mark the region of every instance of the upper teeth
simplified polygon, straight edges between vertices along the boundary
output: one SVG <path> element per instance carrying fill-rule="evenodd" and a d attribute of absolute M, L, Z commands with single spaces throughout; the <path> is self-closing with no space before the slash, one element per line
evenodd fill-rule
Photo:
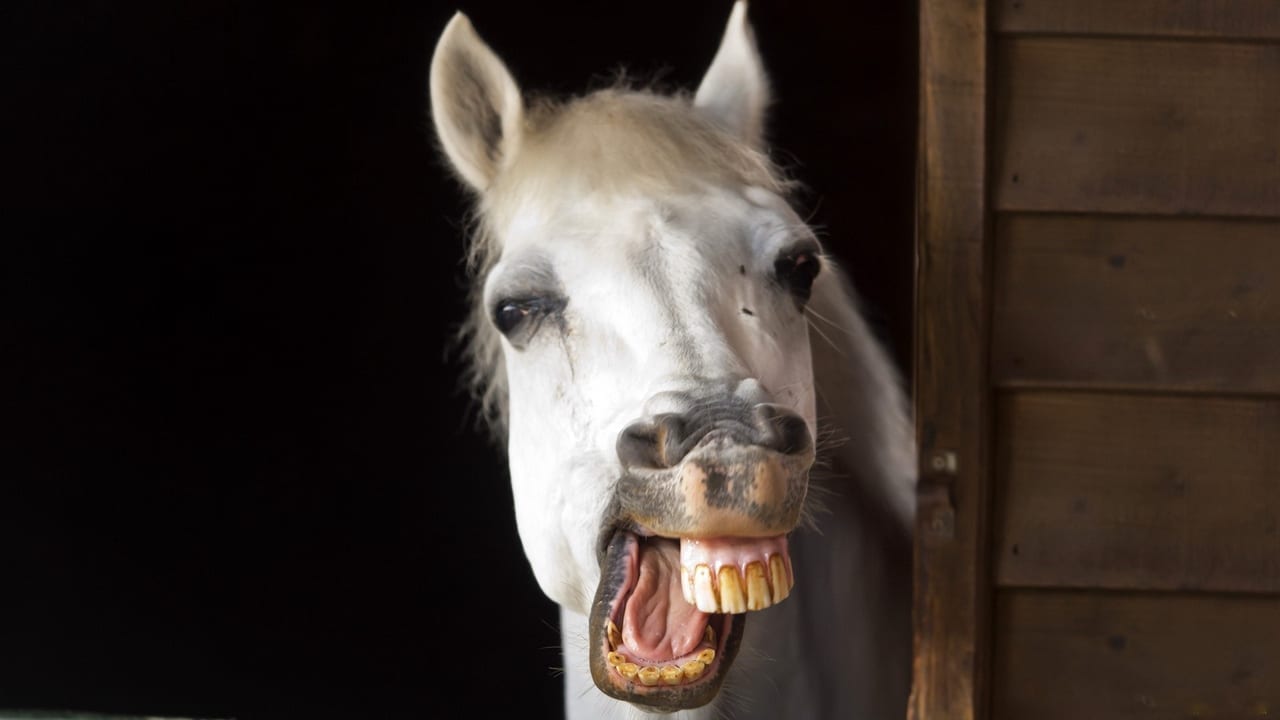
<path fill-rule="evenodd" d="M 748 563 L 744 572 L 734 565 L 722 565 L 716 573 L 707 564 L 700 564 L 691 569 L 687 566 L 680 567 L 684 599 L 705 613 L 739 613 L 766 608 L 783 600 L 789 595 L 792 583 L 781 555 L 774 555 L 769 558 L 767 570 L 759 560 Z"/>

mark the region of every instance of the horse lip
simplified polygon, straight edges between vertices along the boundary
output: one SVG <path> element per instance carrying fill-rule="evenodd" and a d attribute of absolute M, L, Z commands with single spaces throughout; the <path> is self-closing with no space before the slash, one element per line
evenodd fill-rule
<path fill-rule="evenodd" d="M 731 615 L 718 615 L 713 617 L 722 618 L 717 658 L 704 675 L 696 680 L 685 684 L 674 686 L 645 686 L 628 682 L 625 687 L 613 682 L 614 675 L 606 668 L 601 668 L 604 678 L 597 677 L 596 664 L 592 662 L 592 674 L 598 688 L 610 697 L 627 702 L 650 711 L 665 713 L 691 709 L 706 705 L 716 697 L 740 646 L 746 621 L 743 614 Z"/>
<path fill-rule="evenodd" d="M 601 578 L 591 607 L 588 621 L 589 665 L 593 681 L 600 690 L 611 697 L 654 711 L 669 712 L 703 706 L 716 696 L 740 646 L 746 621 L 744 614 L 711 616 L 721 625 L 717 631 L 717 657 L 707 668 L 707 672 L 696 680 L 673 686 L 662 685 L 646 686 L 626 680 L 612 671 L 607 662 L 608 646 L 607 623 L 613 616 L 618 602 L 629 593 L 630 572 L 628 564 L 637 560 L 639 539 L 636 533 L 621 527 L 615 527 L 608 541 L 601 567 Z"/>
<path fill-rule="evenodd" d="M 759 445 L 724 443 L 726 435 L 710 434 L 676 466 L 664 468 L 629 468 L 619 475 L 615 486 L 610 523 L 603 526 L 608 532 L 598 535 L 597 558 L 602 567 L 613 530 L 647 528 L 648 533 L 670 538 L 745 537 L 770 537 L 788 533 L 800 524 L 815 456 L 812 450 L 798 454 L 784 454 Z"/>

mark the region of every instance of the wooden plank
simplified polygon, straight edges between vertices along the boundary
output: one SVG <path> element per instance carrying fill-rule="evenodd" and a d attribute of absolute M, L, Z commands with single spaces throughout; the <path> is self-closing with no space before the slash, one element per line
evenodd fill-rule
<path fill-rule="evenodd" d="M 987 8 L 984 0 L 920 0 L 920 141 L 918 150 L 916 320 L 914 382 L 920 465 L 915 571 L 913 690 L 908 715 L 915 720 L 972 720 L 985 717 L 989 585 L 986 512 L 989 494 L 987 273 L 989 226 L 987 207 Z"/>
<path fill-rule="evenodd" d="M 1187 220 L 1082 216 L 1000 215 L 997 220 L 994 276 L 992 375 L 1002 385 L 1115 386 L 1280 394 L 1280 231 L 1280 222 Z"/>
<path fill-rule="evenodd" d="M 996 578 L 1001 585 L 1280 593 L 1280 400 L 1099 394 L 1005 392 L 998 403 L 997 497 L 995 526 Z"/>
<path fill-rule="evenodd" d="M 1154 36 L 1236 39 L 1280 39 L 1280 3 L 1273 0 L 1094 0 L 995 0 L 995 23 L 998 33 Z"/>
<path fill-rule="evenodd" d="M 1280 637 L 1280 598 L 1012 591 L 998 593 L 996 616 L 1000 631 L 996 639 L 992 718 L 996 720 L 1079 720 L 1086 717 L 1113 720 L 1165 720 L 1173 718 L 1268 718 L 1280 713 L 1280 657 L 1275 640 Z"/>
<path fill-rule="evenodd" d="M 995 207 L 1000 210 L 1062 211 L 1150 214 L 1195 214 L 1280 217 L 1280 44 L 1262 44 L 1013 37 L 999 43 L 994 176 Z"/>

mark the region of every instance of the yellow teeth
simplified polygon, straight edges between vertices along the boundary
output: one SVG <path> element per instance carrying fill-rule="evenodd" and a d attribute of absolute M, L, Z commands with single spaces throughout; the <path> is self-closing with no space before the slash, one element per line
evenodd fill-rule
<path fill-rule="evenodd" d="M 714 646 L 716 642 L 716 634 L 713 628 L 709 625 L 707 625 L 704 632 L 704 641 Z"/>
<path fill-rule="evenodd" d="M 701 676 L 705 670 L 706 664 L 697 660 L 693 660 L 681 666 L 681 670 L 686 680 L 694 680 Z"/>
<path fill-rule="evenodd" d="M 681 585 L 684 598 L 703 612 L 732 614 L 765 609 L 788 597 L 792 586 L 785 562 L 780 555 L 772 555 L 766 564 L 760 561 L 752 561 L 746 565 L 743 572 L 735 565 L 724 565 L 714 572 L 707 564 L 700 564 L 691 569 L 686 566 L 681 566 Z"/>
<path fill-rule="evenodd" d="M 772 599 L 775 604 L 780 602 L 788 596 L 791 588 L 791 583 L 788 577 L 784 562 L 780 556 L 776 555 L 770 557 L 770 567 L 772 590 Z"/>
<path fill-rule="evenodd" d="M 750 562 L 746 568 L 746 581 L 747 585 L 746 610 L 758 610 L 766 608 L 772 605 L 772 600 L 763 565 L 759 562 Z"/>
<path fill-rule="evenodd" d="M 735 567 L 725 566 L 720 569 L 718 576 L 719 582 L 719 595 L 721 612 L 728 613 L 741 613 L 746 612 L 746 600 L 738 571 Z"/>
<path fill-rule="evenodd" d="M 655 666 L 641 666 L 628 660 L 624 655 L 618 652 L 611 652 L 606 655 L 607 664 L 628 680 L 637 680 L 645 686 L 654 686 L 660 683 L 671 686 L 675 686 L 699 678 L 714 659 L 716 654 L 714 649 L 704 648 L 696 657 L 681 666 L 669 665 L 660 668 Z"/>
<path fill-rule="evenodd" d="M 621 643 L 621 635 L 620 630 L 616 624 L 610 619 L 607 626 L 607 639 L 611 650 L 615 650 Z"/>
<path fill-rule="evenodd" d="M 638 676 L 640 680 L 644 685 L 649 686 L 657 685 L 660 679 L 660 672 L 657 667 L 647 666 L 638 670 Z"/>

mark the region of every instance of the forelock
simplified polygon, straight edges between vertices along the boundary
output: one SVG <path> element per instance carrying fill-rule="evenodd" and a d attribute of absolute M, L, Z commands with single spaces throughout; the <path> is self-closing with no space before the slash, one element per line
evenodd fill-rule
<path fill-rule="evenodd" d="M 484 212 L 499 227 L 524 205 L 553 209 L 588 193 L 598 196 L 630 194 L 659 197 L 688 192 L 700 185 L 733 186 L 759 186 L 785 193 L 790 185 L 767 155 L 730 135 L 692 106 L 687 94 L 668 95 L 625 88 L 607 88 L 564 103 L 536 102 L 531 109 L 520 150 L 484 196 Z"/>

